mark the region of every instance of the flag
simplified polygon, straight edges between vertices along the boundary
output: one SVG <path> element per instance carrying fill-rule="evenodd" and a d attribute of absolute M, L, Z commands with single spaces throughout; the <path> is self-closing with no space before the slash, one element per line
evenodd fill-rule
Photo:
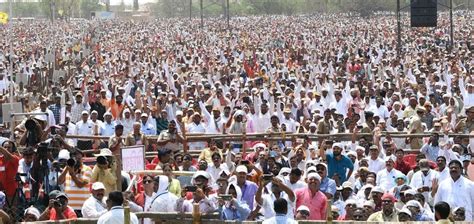
<path fill-rule="evenodd" d="M 8 21 L 8 14 L 4 12 L 0 12 L 0 24 L 6 24 Z"/>

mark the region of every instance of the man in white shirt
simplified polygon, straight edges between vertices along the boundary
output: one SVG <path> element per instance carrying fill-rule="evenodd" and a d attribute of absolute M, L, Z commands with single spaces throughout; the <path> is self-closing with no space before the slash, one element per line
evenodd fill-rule
<path fill-rule="evenodd" d="M 449 170 L 450 169 L 446 167 L 446 162 L 447 162 L 445 157 L 443 156 L 438 156 L 437 160 L 436 160 L 438 168 L 437 169 L 437 170 L 439 174 L 438 182 L 439 182 L 446 179 L 450 178 Z"/>
<path fill-rule="evenodd" d="M 107 202 L 107 206 L 109 210 L 109 211 L 104 214 L 98 219 L 97 223 L 100 224 L 121 224 L 125 223 L 124 220 L 124 198 L 122 192 L 114 191 L 115 192 L 110 192 L 106 202 Z M 130 224 L 138 224 L 139 222 L 137 217 L 134 213 L 130 213 Z"/>
<path fill-rule="evenodd" d="M 87 119 L 89 118 L 89 114 L 86 110 L 82 112 L 81 120 L 76 123 L 76 131 L 77 135 L 84 136 L 92 136 L 93 134 L 94 124 L 91 120 Z M 87 150 L 91 149 L 92 145 L 92 141 L 85 139 L 78 139 L 77 143 L 77 147 L 82 150 Z"/>
<path fill-rule="evenodd" d="M 283 183 L 283 178 L 279 177 L 272 177 L 270 185 L 271 192 L 265 193 L 263 191 L 269 180 L 264 179 L 264 177 L 261 177 L 259 187 L 256 194 L 255 198 L 256 202 L 260 205 L 263 210 L 261 210 L 265 218 L 265 219 L 269 219 L 275 216 L 276 212 L 273 205 L 275 201 L 279 199 L 283 199 L 287 201 L 288 212 L 284 214 L 289 218 L 293 218 L 294 214 L 293 212 L 295 208 L 296 198 L 294 192 L 287 186 Z"/>
<path fill-rule="evenodd" d="M 285 178 L 286 185 L 293 191 L 295 191 L 295 190 L 307 187 L 307 183 L 306 185 L 305 181 L 301 180 L 302 172 L 301 170 L 297 168 L 293 168 L 288 176 L 288 177 Z"/>
<path fill-rule="evenodd" d="M 421 159 L 419 162 L 420 171 L 417 171 L 412 177 L 410 184 L 411 188 L 416 190 L 424 195 L 425 199 L 429 199 L 429 192 L 431 192 L 431 189 L 434 179 L 439 180 L 439 176 L 438 172 L 435 171 L 430 169 L 429 162 L 427 159 Z"/>
<path fill-rule="evenodd" d="M 402 173 L 394 168 L 394 160 L 395 160 L 392 156 L 388 156 L 385 160 L 385 164 L 386 168 L 378 172 L 376 181 L 377 185 L 378 186 L 382 187 L 384 189 L 391 189 L 396 186 L 395 180 L 398 176 L 402 175 Z"/>
<path fill-rule="evenodd" d="M 441 201 L 447 202 L 452 208 L 461 207 L 465 208 L 466 221 L 473 221 L 474 219 L 473 215 L 474 207 L 474 183 L 468 179 L 462 176 L 463 167 L 461 162 L 458 160 L 452 160 L 448 165 L 450 172 L 450 179 L 442 180 L 438 187 L 436 183 L 433 185 L 434 203 L 435 204 Z"/>
<path fill-rule="evenodd" d="M 286 125 L 286 131 L 288 132 L 295 133 L 297 128 L 297 122 L 292 118 L 291 117 L 291 109 L 289 108 L 285 108 L 284 111 L 284 117 L 279 119 L 283 122 L 282 123 Z"/>
<path fill-rule="evenodd" d="M 47 126 L 45 127 L 55 126 L 56 124 L 56 123 L 53 112 L 49 109 L 47 107 L 47 102 L 43 100 L 40 103 L 40 107 L 36 110 L 32 112 L 35 113 L 46 113 L 49 115 L 43 114 L 45 115 L 36 115 L 35 117 L 40 120 L 45 121 L 47 121 Z"/>
<path fill-rule="evenodd" d="M 106 112 L 104 115 L 104 122 L 100 124 L 100 135 L 103 136 L 109 137 L 114 135 L 115 133 L 115 128 L 116 122 L 114 121 L 112 121 L 112 115 L 110 112 Z"/>
<path fill-rule="evenodd" d="M 100 182 L 95 182 L 92 186 L 92 192 L 91 190 L 92 195 L 85 201 L 81 210 L 81 212 L 84 218 L 99 218 L 99 217 L 107 212 L 107 206 L 104 200 L 105 186 Z"/>
<path fill-rule="evenodd" d="M 290 217 L 285 214 L 287 214 L 289 209 L 287 200 L 283 199 L 284 198 L 279 198 L 274 201 L 272 206 L 276 214 L 274 217 L 269 218 L 262 222 L 262 224 L 294 224 L 299 223 L 292 218 L 294 217 Z"/>
<path fill-rule="evenodd" d="M 370 172 L 378 173 L 379 171 L 383 170 L 386 165 L 384 161 L 384 160 L 379 157 L 379 150 L 377 146 L 375 145 L 373 145 L 369 147 L 370 153 L 370 157 L 368 161 L 369 165 L 368 168 Z"/>
<path fill-rule="evenodd" d="M 206 129 L 205 128 L 201 122 L 201 115 L 197 112 L 196 111 L 193 115 L 193 119 L 192 117 L 193 122 L 187 125 L 186 129 L 187 133 L 193 133 L 197 134 L 198 133 L 202 134 L 206 133 Z M 194 142 L 188 144 L 190 150 L 194 150 L 201 149 L 205 148 L 205 143 L 203 142 Z"/>
<path fill-rule="evenodd" d="M 168 191 L 169 184 L 169 180 L 167 176 L 158 176 L 156 177 L 155 178 L 155 186 L 158 186 L 156 193 L 156 197 L 153 200 L 151 204 L 150 208 L 144 208 L 145 211 L 158 212 L 175 212 L 176 204 L 178 197 Z"/>

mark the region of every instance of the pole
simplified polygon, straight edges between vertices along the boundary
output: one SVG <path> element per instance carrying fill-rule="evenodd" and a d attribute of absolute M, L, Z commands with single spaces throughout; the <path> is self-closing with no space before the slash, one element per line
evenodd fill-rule
<path fill-rule="evenodd" d="M 55 19 L 56 7 L 55 0 L 53 0 L 52 3 L 52 21 L 54 24 Z"/>
<path fill-rule="evenodd" d="M 400 11 L 400 0 L 397 0 L 397 10 L 396 14 L 397 18 L 397 55 L 399 59 L 401 56 L 401 23 L 400 18 L 401 20 Z"/>
<path fill-rule="evenodd" d="M 189 0 L 189 19 L 192 20 L 192 0 Z"/>
<path fill-rule="evenodd" d="M 454 38 L 453 29 L 453 0 L 450 0 L 450 48 L 451 50 L 454 46 L 454 41 L 453 36 Z"/>
<path fill-rule="evenodd" d="M 226 5 L 227 7 L 226 8 L 227 24 L 228 30 L 230 30 L 230 12 L 229 8 L 230 10 L 230 5 L 229 0 L 227 0 Z"/>
<path fill-rule="evenodd" d="M 9 13 L 8 17 L 9 17 L 8 25 L 9 45 L 9 52 L 10 50 L 9 57 L 9 68 L 8 68 L 11 81 L 13 81 L 13 43 L 12 43 L 14 38 L 13 37 L 13 0 L 9 0 Z M 14 87 L 10 81 L 9 91 L 9 95 L 10 95 L 9 99 L 10 103 L 10 113 L 14 113 L 13 106 L 13 88 L 10 87 Z M 10 139 L 14 141 L 14 126 L 15 128 L 14 118 L 12 117 L 10 125 L 11 135 Z"/>
<path fill-rule="evenodd" d="M 205 27 L 204 26 L 203 17 L 203 0 L 200 0 L 200 12 L 201 24 L 201 28 Z"/>

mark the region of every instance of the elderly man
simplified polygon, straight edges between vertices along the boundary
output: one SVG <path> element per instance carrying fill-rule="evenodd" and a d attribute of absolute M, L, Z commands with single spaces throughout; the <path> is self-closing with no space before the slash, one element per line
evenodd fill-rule
<path fill-rule="evenodd" d="M 107 212 L 107 207 L 104 198 L 105 190 L 105 186 L 100 182 L 96 182 L 91 186 L 91 191 L 92 195 L 85 201 L 82 207 L 82 214 L 84 218 L 99 218 L 99 217 Z"/>
<path fill-rule="evenodd" d="M 394 204 L 396 201 L 395 197 L 392 194 L 386 193 L 381 197 L 382 203 L 382 211 L 379 211 L 370 215 L 367 221 L 372 222 L 397 222 L 398 220 L 398 211 L 395 209 Z"/>
<path fill-rule="evenodd" d="M 307 180 L 308 187 L 295 191 L 296 199 L 296 207 L 298 208 L 302 205 L 307 206 L 311 211 L 310 215 L 308 219 L 311 220 L 325 220 L 327 215 L 326 208 L 327 210 L 327 198 L 324 193 L 320 191 L 321 177 L 316 173 L 310 173 L 307 177 L 306 182 Z"/>

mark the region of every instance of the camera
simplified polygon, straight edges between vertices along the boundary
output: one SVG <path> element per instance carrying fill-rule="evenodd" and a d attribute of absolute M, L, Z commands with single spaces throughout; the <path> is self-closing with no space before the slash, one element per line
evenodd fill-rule
<path fill-rule="evenodd" d="M 72 167 L 74 167 L 76 163 L 75 159 L 71 158 L 69 159 L 68 159 L 66 163 L 67 163 L 67 166 Z"/>
<path fill-rule="evenodd" d="M 100 165 L 107 165 L 107 161 L 108 162 L 106 157 L 104 156 L 100 156 L 98 157 L 97 158 L 97 164 Z"/>
<path fill-rule="evenodd" d="M 54 207 L 62 207 L 62 205 L 61 201 L 56 199 L 55 201 L 54 199 L 53 205 L 54 203 Z"/>
<path fill-rule="evenodd" d="M 186 192 L 196 192 L 197 188 L 196 186 L 186 186 L 185 189 Z"/>

